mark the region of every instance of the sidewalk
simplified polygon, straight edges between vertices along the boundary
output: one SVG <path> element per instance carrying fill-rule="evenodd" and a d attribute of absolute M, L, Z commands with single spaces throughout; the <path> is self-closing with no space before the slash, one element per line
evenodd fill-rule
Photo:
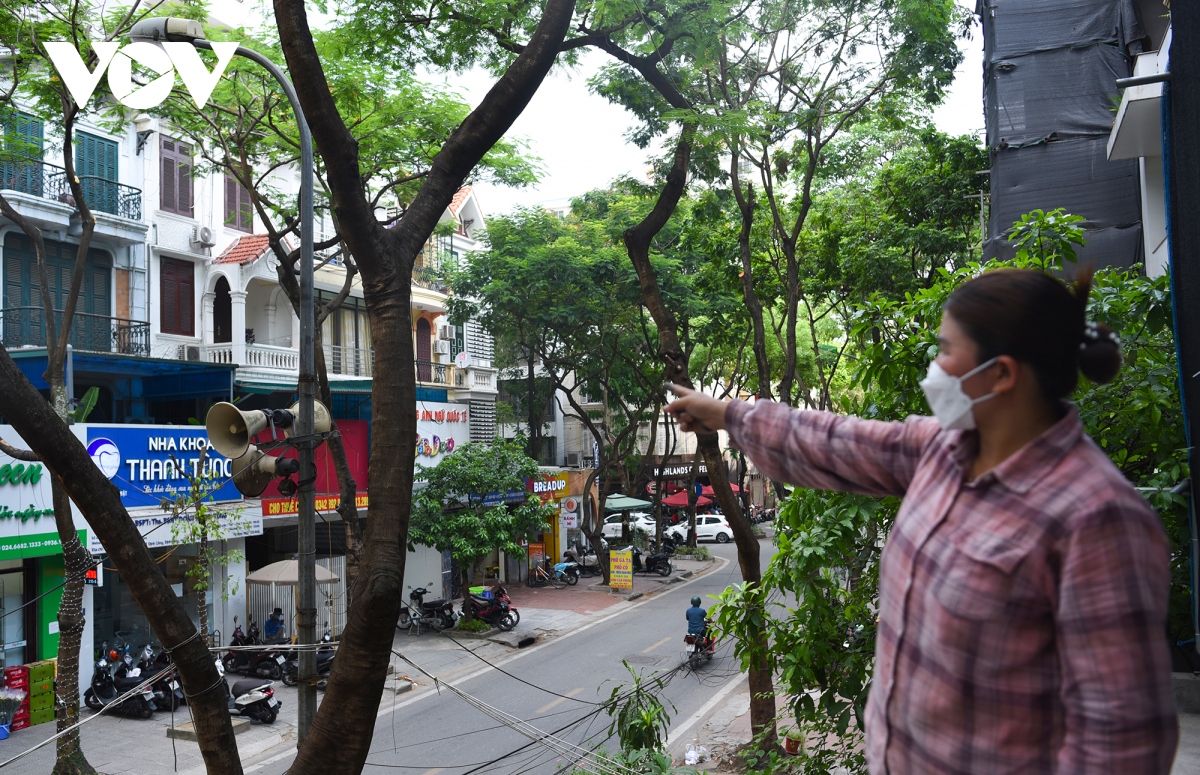
<path fill-rule="evenodd" d="M 479 638 L 449 630 L 450 639 L 433 632 L 397 631 L 393 647 L 444 680 L 453 680 L 486 667 L 477 656 L 492 662 L 512 654 L 517 641 L 512 635 L 541 641 L 563 635 L 599 618 L 633 606 L 630 600 L 670 588 L 671 579 L 700 574 L 714 567 L 715 561 L 680 560 L 671 578 L 636 576 L 633 589 L 613 592 L 587 584 L 600 579 L 584 579 L 576 586 L 558 590 L 551 587 L 530 589 L 523 584 L 507 588 L 522 620 L 509 638 Z M 149 720 L 107 714 L 97 717 L 85 708 L 82 718 L 91 720 L 82 727 L 83 748 L 91 764 L 103 775 L 161 775 L 175 772 L 200 775 L 205 772 L 197 743 L 166 737 L 172 722 L 171 714 L 158 712 Z M 267 751 L 296 745 L 297 689 L 277 681 L 274 687 L 282 705 L 276 722 L 268 726 L 253 720 L 236 738 L 243 762 Z M 392 656 L 393 675 L 389 676 L 380 709 L 406 698 L 406 692 L 430 690 L 430 682 L 400 658 Z M 55 724 L 49 723 L 14 732 L 8 740 L 0 741 L 0 764 L 55 735 Z M 53 769 L 55 744 L 51 743 L 4 769 L 5 775 L 43 775 Z M 174 713 L 175 727 L 191 721 L 186 705 Z M 241 676 L 228 676 L 231 684 Z"/>

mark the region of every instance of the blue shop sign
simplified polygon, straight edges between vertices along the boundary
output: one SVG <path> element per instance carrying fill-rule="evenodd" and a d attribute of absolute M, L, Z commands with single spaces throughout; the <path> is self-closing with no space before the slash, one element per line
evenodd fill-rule
<path fill-rule="evenodd" d="M 528 499 L 529 493 L 523 489 L 521 490 L 510 490 L 503 493 L 496 491 L 490 492 L 484 496 L 483 503 L 484 507 L 492 507 L 502 504 L 522 504 Z"/>
<path fill-rule="evenodd" d="M 206 431 L 200 427 L 128 425 L 87 425 L 87 451 L 98 467 L 119 489 L 122 502 L 128 508 L 161 505 L 162 500 L 191 495 L 191 486 L 179 468 L 193 474 L 199 472 L 201 451 L 207 447 L 203 470 L 210 477 L 211 489 L 205 499 L 216 501 L 240 500 L 242 496 L 233 485 L 231 461 L 209 446 Z"/>

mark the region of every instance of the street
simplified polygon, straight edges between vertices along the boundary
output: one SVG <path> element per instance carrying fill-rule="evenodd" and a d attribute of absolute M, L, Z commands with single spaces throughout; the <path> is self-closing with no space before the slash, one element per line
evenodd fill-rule
<path fill-rule="evenodd" d="M 711 596 L 740 579 L 734 546 L 712 544 L 710 550 L 728 563 L 698 578 L 670 586 L 663 591 L 616 613 L 602 615 L 565 634 L 497 661 L 511 677 L 475 661 L 475 667 L 450 683 L 488 704 L 580 746 L 592 748 L 600 744 L 615 749 L 616 741 L 605 742 L 609 720 L 597 707 L 617 683 L 629 683 L 630 677 L 621 661 L 646 674 L 671 671 L 683 662 L 684 612 L 692 595 L 700 595 L 708 608 Z M 447 691 L 438 692 L 415 670 L 408 671 L 420 684 L 414 691 L 389 703 L 386 696 L 379 714 L 372 750 L 365 772 L 381 772 L 399 767 L 418 773 L 552 773 L 567 762 Z M 685 669 L 675 672 L 663 694 L 675 708 L 669 708 L 672 732 L 685 733 L 684 727 L 720 690 L 742 679 L 728 644 L 721 644 L 716 657 L 693 674 Z M 247 761 L 246 771 L 268 775 L 287 772 L 295 749 L 279 747 Z M 770 542 L 762 541 L 764 562 L 770 556 Z"/>

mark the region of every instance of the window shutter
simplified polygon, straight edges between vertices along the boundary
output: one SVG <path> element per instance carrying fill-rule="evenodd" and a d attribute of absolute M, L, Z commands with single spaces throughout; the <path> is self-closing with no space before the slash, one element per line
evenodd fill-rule
<path fill-rule="evenodd" d="M 160 263 L 161 329 L 163 333 L 175 333 L 177 329 L 178 315 L 177 290 L 175 278 L 174 262 L 168 259 L 161 259 Z"/>
<path fill-rule="evenodd" d="M 180 143 L 178 147 L 180 158 L 177 165 L 178 175 L 177 189 L 178 193 L 178 208 L 180 213 L 190 216 L 193 214 L 193 183 L 191 171 L 192 148 L 188 145 Z"/>
<path fill-rule="evenodd" d="M 179 262 L 176 271 L 177 285 L 179 298 L 178 309 L 178 333 L 188 336 L 194 335 L 194 265 L 189 262 Z"/>
<path fill-rule="evenodd" d="M 173 157 L 163 153 L 161 157 L 160 198 L 160 210 L 175 211 L 177 199 L 176 182 L 176 163 Z M 164 151 L 167 144 L 164 143 Z"/>
<path fill-rule="evenodd" d="M 237 200 L 238 188 L 236 180 L 226 172 L 225 176 L 224 213 L 224 223 L 231 228 L 237 228 L 237 223 L 235 222 L 237 211 Z"/>
<path fill-rule="evenodd" d="M 239 228 L 244 231 L 248 232 L 252 232 L 253 216 L 253 211 L 251 199 L 249 191 L 243 186 L 239 185 Z"/>

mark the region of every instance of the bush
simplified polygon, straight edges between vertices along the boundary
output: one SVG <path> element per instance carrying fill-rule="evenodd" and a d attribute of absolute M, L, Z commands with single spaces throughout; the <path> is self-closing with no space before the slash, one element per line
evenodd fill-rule
<path fill-rule="evenodd" d="M 464 632 L 477 633 L 485 632 L 494 629 L 492 625 L 480 619 L 471 619 L 473 620 L 460 619 L 458 623 L 457 629 Z"/>

